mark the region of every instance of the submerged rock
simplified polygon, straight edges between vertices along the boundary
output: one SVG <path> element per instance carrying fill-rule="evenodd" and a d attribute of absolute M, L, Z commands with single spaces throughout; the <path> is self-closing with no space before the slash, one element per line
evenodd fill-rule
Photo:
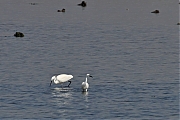
<path fill-rule="evenodd" d="M 79 6 L 86 7 L 86 5 L 87 5 L 85 1 L 83 1 L 79 4 L 77 5 Z"/>
<path fill-rule="evenodd" d="M 24 37 L 24 34 L 20 32 L 17 32 L 13 35 L 16 37 Z"/>
<path fill-rule="evenodd" d="M 153 13 L 157 13 L 155 14 L 159 13 L 159 10 L 155 10 L 155 11 L 150 12 Z"/>

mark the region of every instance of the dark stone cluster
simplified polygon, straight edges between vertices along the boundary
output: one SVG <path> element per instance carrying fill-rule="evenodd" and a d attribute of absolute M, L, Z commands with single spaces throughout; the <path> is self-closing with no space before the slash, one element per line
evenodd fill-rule
<path fill-rule="evenodd" d="M 20 32 L 17 32 L 13 35 L 16 37 L 24 37 L 24 34 Z"/>

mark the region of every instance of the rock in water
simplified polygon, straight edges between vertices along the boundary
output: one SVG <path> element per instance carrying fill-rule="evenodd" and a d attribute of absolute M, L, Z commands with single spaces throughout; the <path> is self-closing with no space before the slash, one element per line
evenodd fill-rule
<path fill-rule="evenodd" d="M 20 32 L 17 32 L 13 35 L 16 37 L 24 37 L 24 34 Z"/>
<path fill-rule="evenodd" d="M 155 11 L 150 12 L 153 13 L 157 13 L 155 14 L 159 13 L 159 10 L 155 10 Z"/>
<path fill-rule="evenodd" d="M 65 11 L 64 7 L 62 10 L 57 10 L 57 12 L 65 12 Z"/>

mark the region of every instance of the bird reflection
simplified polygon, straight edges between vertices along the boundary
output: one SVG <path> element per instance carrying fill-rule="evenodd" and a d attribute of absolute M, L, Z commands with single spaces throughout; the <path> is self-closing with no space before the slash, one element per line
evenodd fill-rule
<path fill-rule="evenodd" d="M 52 89 L 52 94 L 53 98 L 51 99 L 53 103 L 57 104 L 55 105 L 61 107 L 65 107 L 66 105 L 70 104 L 70 103 L 72 99 L 72 94 L 70 90 L 72 89 L 69 88 L 56 88 Z"/>
<path fill-rule="evenodd" d="M 57 109 L 58 114 L 66 116 L 69 111 L 69 109 L 71 106 L 73 101 L 73 97 L 72 95 L 73 93 L 72 88 L 66 87 L 68 88 L 63 88 L 59 87 L 61 88 L 52 88 L 51 91 L 52 96 L 51 99 L 51 105 L 52 103 L 54 107 L 55 106 Z"/>
<path fill-rule="evenodd" d="M 84 97 L 86 103 L 87 101 L 88 103 L 88 92 L 87 91 L 83 91 L 82 93 Z"/>
<path fill-rule="evenodd" d="M 88 96 L 88 92 L 87 91 L 83 91 L 82 93 L 84 96 Z"/>

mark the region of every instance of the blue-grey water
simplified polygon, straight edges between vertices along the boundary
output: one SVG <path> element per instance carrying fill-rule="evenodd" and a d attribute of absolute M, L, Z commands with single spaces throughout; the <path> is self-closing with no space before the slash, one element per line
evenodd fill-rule
<path fill-rule="evenodd" d="M 99 119 L 144 120 L 179 120 L 179 27 L 177 24 L 179 21 L 179 5 L 177 0 L 87 0 L 87 7 L 83 8 L 76 5 L 82 1 L 78 0 L 1 0 L 0 3 L 0 96 L 0 119 Z M 64 83 L 63 86 L 54 84 L 49 88 L 51 76 L 62 73 L 72 74 L 74 76 L 70 88 L 66 87 L 69 83 Z M 91 74 L 94 78 L 88 80 L 90 87 L 87 93 L 81 93 L 81 84 L 85 79 L 87 73 Z M 14 32 L 23 32 L 25 36 L 21 38 L 14 37 Z M 57 12 L 57 10 L 62 8 L 66 9 L 65 13 Z M 150 13 L 157 9 L 161 12 L 158 14 Z"/>

